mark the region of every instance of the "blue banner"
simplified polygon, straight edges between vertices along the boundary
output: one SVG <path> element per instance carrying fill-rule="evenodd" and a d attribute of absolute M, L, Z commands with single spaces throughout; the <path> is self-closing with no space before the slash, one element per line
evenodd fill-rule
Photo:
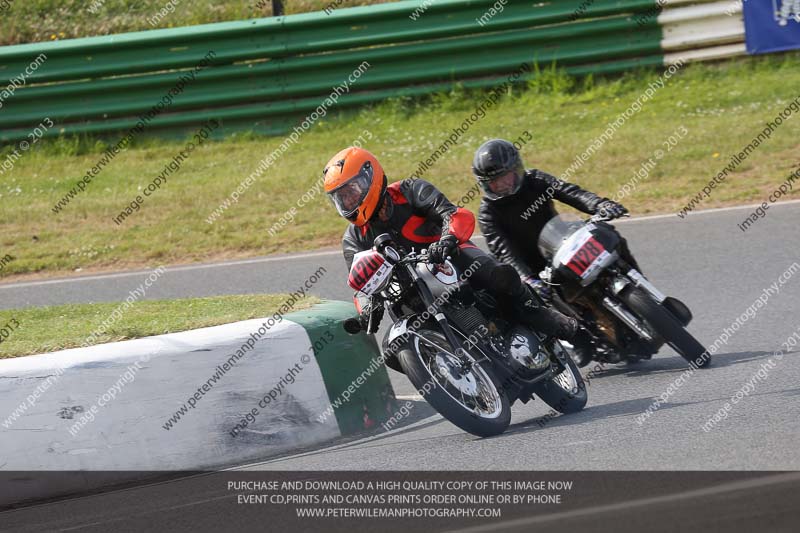
<path fill-rule="evenodd" d="M 744 15 L 747 51 L 751 54 L 758 54 L 796 49 L 800 49 L 800 0 L 744 0 Z"/>

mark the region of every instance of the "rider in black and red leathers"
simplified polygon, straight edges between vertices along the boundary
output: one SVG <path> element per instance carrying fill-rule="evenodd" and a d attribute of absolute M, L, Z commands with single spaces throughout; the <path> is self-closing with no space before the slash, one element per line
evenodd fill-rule
<path fill-rule="evenodd" d="M 513 268 L 499 262 L 478 248 L 470 241 L 475 225 L 474 215 L 466 209 L 455 206 L 432 184 L 424 180 L 407 179 L 387 185 L 386 177 L 380 165 L 372 154 L 360 148 L 349 147 L 335 155 L 325 168 L 325 189 L 341 215 L 352 222 L 345 231 L 342 242 L 345 260 L 349 269 L 356 253 L 372 248 L 375 238 L 387 232 L 402 251 L 428 248 L 431 262 L 442 263 L 447 256 L 459 271 L 469 270 L 474 273 L 467 279 L 474 287 L 486 289 L 495 297 L 508 315 L 513 314 L 523 322 L 546 334 L 569 340 L 574 337 L 578 329 L 577 321 L 542 305 L 539 300 L 521 280 Z"/>

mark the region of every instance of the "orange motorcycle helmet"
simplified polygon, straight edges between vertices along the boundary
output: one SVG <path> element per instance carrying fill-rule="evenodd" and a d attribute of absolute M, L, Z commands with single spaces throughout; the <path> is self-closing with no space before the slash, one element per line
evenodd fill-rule
<path fill-rule="evenodd" d="M 382 167 L 375 156 L 367 150 L 351 146 L 339 152 L 328 162 L 323 171 L 324 181 L 324 190 L 336 208 L 339 214 L 357 226 L 364 226 L 381 207 L 387 184 L 387 179 Z"/>

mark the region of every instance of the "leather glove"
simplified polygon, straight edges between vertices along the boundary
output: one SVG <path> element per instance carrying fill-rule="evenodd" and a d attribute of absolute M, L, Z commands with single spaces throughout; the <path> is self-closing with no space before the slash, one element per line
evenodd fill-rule
<path fill-rule="evenodd" d="M 532 276 L 528 276 L 522 279 L 527 285 L 539 295 L 539 297 L 546 301 L 550 301 L 552 297 L 552 291 L 548 285 L 542 281 Z"/>
<path fill-rule="evenodd" d="M 458 239 L 452 234 L 443 235 L 440 240 L 430 245 L 428 249 L 428 258 L 430 263 L 437 264 L 443 263 L 448 256 L 454 256 L 458 248 Z"/>
<path fill-rule="evenodd" d="M 611 200 L 607 200 L 600 203 L 596 212 L 610 219 L 614 219 L 619 218 L 628 213 L 628 211 L 622 204 L 615 202 Z"/>

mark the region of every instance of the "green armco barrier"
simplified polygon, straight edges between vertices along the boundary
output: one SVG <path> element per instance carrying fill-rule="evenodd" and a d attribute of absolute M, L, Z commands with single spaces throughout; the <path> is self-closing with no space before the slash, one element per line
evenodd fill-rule
<path fill-rule="evenodd" d="M 146 125 L 146 134 L 184 135 L 212 117 L 222 122 L 219 135 L 238 130 L 251 130 L 274 134 L 288 131 L 314 109 L 361 64 L 365 69 L 331 109 L 379 101 L 393 96 L 423 94 L 450 88 L 457 81 L 471 88 L 499 84 L 522 64 L 559 65 L 576 74 L 617 72 L 639 65 L 663 64 L 662 31 L 655 17 L 635 18 L 654 9 L 656 0 L 596 0 L 587 6 L 585 0 L 554 0 L 549 2 L 508 0 L 502 11 L 482 23 L 477 22 L 495 4 L 494 0 L 439 0 L 413 20 L 408 16 L 423 5 L 422 0 L 407 1 L 294 15 L 50 42 L 0 47 L 0 87 L 19 76 L 37 55 L 44 54 L 47 58 L 5 102 L 0 112 L 0 141 L 21 140 L 46 116 L 57 124 L 45 134 L 111 134 L 128 130 L 174 86 L 178 77 L 192 70 L 210 50 L 215 54 L 210 67 L 201 70 L 165 110 Z M 535 74 L 527 72 L 516 80 L 527 80 Z"/>

